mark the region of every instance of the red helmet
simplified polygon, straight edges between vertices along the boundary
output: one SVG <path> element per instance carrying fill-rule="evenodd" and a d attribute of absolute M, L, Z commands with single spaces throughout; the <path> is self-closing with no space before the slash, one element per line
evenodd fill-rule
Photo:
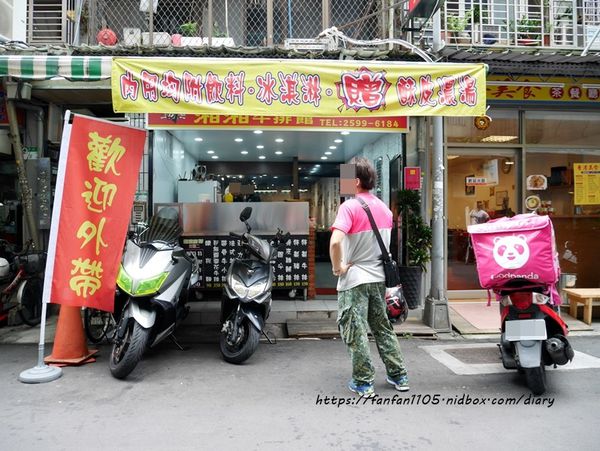
<path fill-rule="evenodd" d="M 386 290 L 386 299 L 387 314 L 390 321 L 394 322 L 403 323 L 406 319 L 408 315 L 408 305 L 403 295 L 401 286 L 400 286 L 389 289 Z"/>

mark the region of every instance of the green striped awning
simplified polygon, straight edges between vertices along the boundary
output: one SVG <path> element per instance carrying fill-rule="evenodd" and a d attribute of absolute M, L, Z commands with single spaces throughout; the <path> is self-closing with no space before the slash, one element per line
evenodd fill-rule
<path fill-rule="evenodd" d="M 0 55 L 0 77 L 7 76 L 25 80 L 46 80 L 58 77 L 74 81 L 95 81 L 110 78 L 112 57 L 110 56 L 42 56 L 20 55 Z"/>

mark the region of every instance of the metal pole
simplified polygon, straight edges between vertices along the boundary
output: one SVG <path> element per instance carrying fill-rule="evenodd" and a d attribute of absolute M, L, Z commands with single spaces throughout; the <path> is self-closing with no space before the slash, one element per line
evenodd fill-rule
<path fill-rule="evenodd" d="M 322 29 L 324 30 L 329 27 L 330 19 L 330 0 L 322 0 Z"/>
<path fill-rule="evenodd" d="M 299 189 L 299 164 L 298 157 L 294 157 L 293 160 L 292 175 L 293 175 L 291 191 L 292 197 L 294 199 L 298 199 L 300 198 Z"/>
<path fill-rule="evenodd" d="M 27 370 L 21 372 L 18 379 L 24 383 L 41 383 L 50 382 L 57 379 L 62 376 L 62 369 L 58 367 L 46 365 L 44 361 L 45 326 L 47 313 L 47 302 L 42 302 L 42 313 L 40 325 L 40 337 L 38 347 L 38 361 L 36 366 Z"/>
<path fill-rule="evenodd" d="M 6 103 L 6 107 L 9 124 L 10 134 L 13 146 L 19 184 L 21 188 L 24 210 L 25 219 L 30 237 L 33 239 L 35 249 L 40 249 L 39 243 L 38 230 L 33 216 L 32 199 L 32 193 L 27 178 L 24 165 L 22 146 L 17 119 L 16 108 L 13 100 L 7 98 Z M 6 77 L 3 79 L 4 91 L 7 92 Z"/>
<path fill-rule="evenodd" d="M 213 25 L 213 5 L 212 0 L 208 0 L 208 9 L 207 13 L 208 19 L 208 47 L 212 46 Z"/>
<path fill-rule="evenodd" d="M 148 0 L 149 24 L 149 46 L 152 47 L 153 45 L 153 41 L 154 19 L 154 5 L 153 0 Z"/>
<path fill-rule="evenodd" d="M 432 240 L 431 263 L 431 288 L 429 296 L 426 298 L 423 316 L 424 323 L 436 330 L 442 332 L 450 332 L 450 324 L 448 304 L 445 292 L 446 270 L 444 263 L 444 250 L 445 214 L 444 210 L 445 188 L 445 170 L 443 140 L 443 128 L 444 120 L 442 116 L 433 116 L 433 124 L 432 185 Z M 433 45 L 434 51 L 438 51 L 441 45 L 441 20 L 439 9 L 434 16 Z"/>
<path fill-rule="evenodd" d="M 272 47 L 274 40 L 274 13 L 273 0 L 267 0 L 267 41 L 266 43 L 268 47 Z"/>

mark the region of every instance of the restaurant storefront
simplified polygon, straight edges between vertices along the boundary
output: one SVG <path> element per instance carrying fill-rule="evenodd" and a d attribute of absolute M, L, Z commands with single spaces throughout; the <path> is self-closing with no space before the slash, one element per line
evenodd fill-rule
<path fill-rule="evenodd" d="M 496 102 L 490 92 L 498 87 L 488 84 L 488 97 L 492 106 L 488 112 L 493 121 L 486 130 L 479 130 L 466 118 L 447 118 L 446 125 L 448 176 L 447 202 L 448 208 L 448 223 L 447 236 L 448 288 L 450 297 L 456 299 L 485 296 L 480 290 L 473 254 L 465 227 L 472 222 L 478 203 L 490 219 L 533 211 L 551 216 L 555 230 L 558 254 L 563 276 L 560 283 L 580 287 L 595 287 L 600 285 L 600 275 L 596 266 L 596 257 L 600 252 L 600 217 L 600 112 L 594 102 L 597 101 L 597 89 L 581 81 L 572 85 L 561 79 L 543 83 L 524 99 L 525 86 L 511 89 L 510 98 L 503 91 Z M 558 97 L 553 104 L 545 97 L 546 93 Z M 561 84 L 570 86 L 568 90 L 560 88 Z"/>

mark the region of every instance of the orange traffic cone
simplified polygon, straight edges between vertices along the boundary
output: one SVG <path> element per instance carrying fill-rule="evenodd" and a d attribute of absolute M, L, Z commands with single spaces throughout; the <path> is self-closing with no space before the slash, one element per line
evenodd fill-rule
<path fill-rule="evenodd" d="M 88 349 L 84 333 L 81 315 L 81 309 L 77 307 L 62 305 L 60 309 L 52 354 L 44 359 L 45 363 L 60 366 L 75 366 L 87 363 L 96 362 L 94 356 L 98 351 Z"/>

